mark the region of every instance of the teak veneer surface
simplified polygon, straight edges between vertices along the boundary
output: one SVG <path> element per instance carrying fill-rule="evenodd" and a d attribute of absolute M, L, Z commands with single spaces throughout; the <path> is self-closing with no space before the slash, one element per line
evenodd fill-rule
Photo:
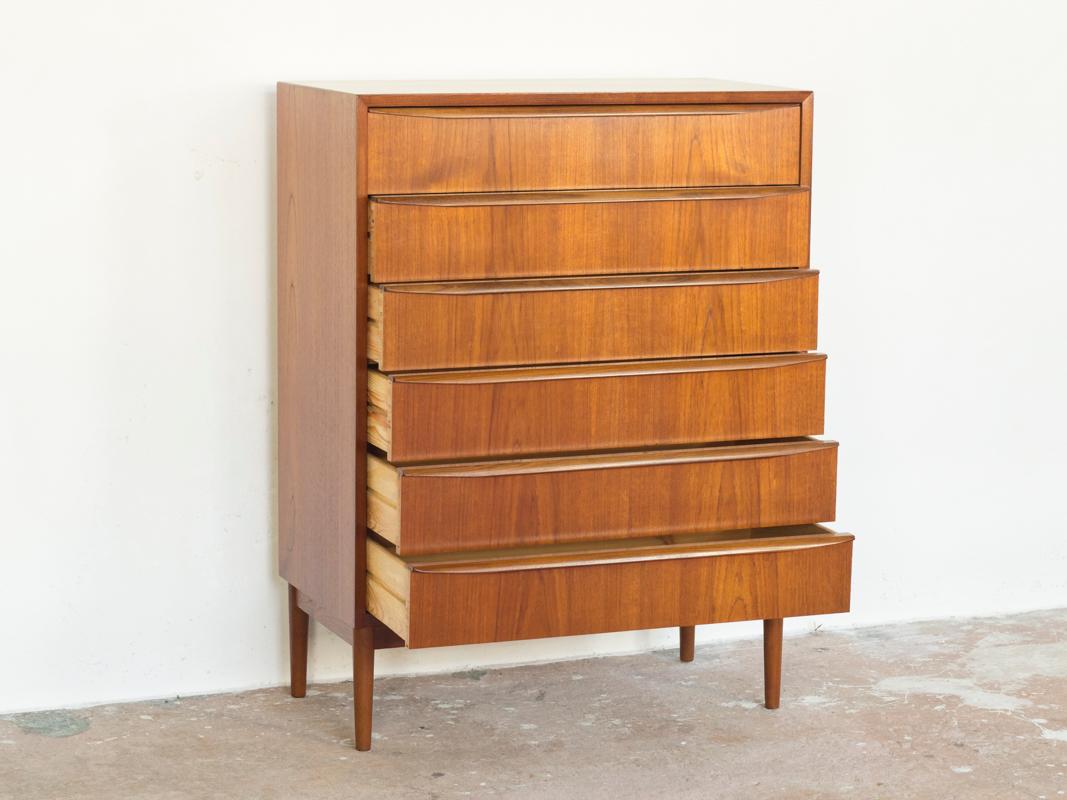
<path fill-rule="evenodd" d="M 825 358 L 815 348 L 819 280 L 808 261 L 813 99 L 808 91 L 697 79 L 676 81 L 355 82 L 278 84 L 278 324 L 279 570 L 289 585 L 291 681 L 294 697 L 304 692 L 311 617 L 353 645 L 355 746 L 370 748 L 375 648 L 450 645 L 677 625 L 683 661 L 692 656 L 693 625 L 743 619 L 764 619 L 766 707 L 779 705 L 782 617 L 848 610 L 852 539 L 810 523 L 834 518 L 837 444 L 795 437 L 822 431 Z"/>
<path fill-rule="evenodd" d="M 815 435 L 823 432 L 825 356 L 818 354 L 779 355 L 613 363 L 609 364 L 387 375 L 372 370 L 369 377 L 368 442 L 384 450 L 392 463 L 675 445 Z"/>
<path fill-rule="evenodd" d="M 813 525 L 763 531 L 756 535 L 741 531 L 718 537 L 701 534 L 676 541 L 644 540 L 634 543 L 612 542 L 556 554 L 543 547 L 540 555 L 478 554 L 470 560 L 451 555 L 428 559 L 402 558 L 377 543 L 370 542 L 371 611 L 396 626 L 410 648 L 697 624 L 845 611 L 849 607 L 852 537 Z"/>
<path fill-rule="evenodd" d="M 368 527 L 396 545 L 399 553 L 406 555 L 489 548 L 518 547 L 580 541 L 820 522 L 834 519 L 836 483 L 836 442 L 804 440 L 692 449 L 405 467 L 397 467 L 372 455 L 368 457 Z"/>
<path fill-rule="evenodd" d="M 505 191 L 552 189 L 798 184 L 800 180 L 801 109 L 799 104 L 744 104 L 674 106 L 616 106 L 432 108 L 371 108 L 369 116 L 368 189 L 370 194 Z"/>
<path fill-rule="evenodd" d="M 369 294 L 368 356 L 383 372 L 475 367 L 808 351 L 816 347 L 818 272 L 814 270 L 774 270 L 737 273 L 704 273 L 613 278 L 559 278 L 536 281 L 498 281 L 370 286 Z"/>
<path fill-rule="evenodd" d="M 360 214 L 356 150 L 358 122 L 358 100 L 345 94 L 310 91 L 282 84 L 278 93 L 278 481 L 279 573 L 293 586 L 316 599 L 320 613 L 348 630 L 363 622 L 364 575 L 361 567 L 365 512 L 363 452 L 366 446 L 366 363 L 360 356 L 366 349 L 366 271 L 360 249 L 366 242 L 365 206 Z"/>
<path fill-rule="evenodd" d="M 570 275 L 651 273 L 682 271 L 807 267 L 810 196 L 807 188 L 771 188 L 537 193 L 378 197 L 371 201 L 370 278 L 377 282 L 452 280 Z"/>

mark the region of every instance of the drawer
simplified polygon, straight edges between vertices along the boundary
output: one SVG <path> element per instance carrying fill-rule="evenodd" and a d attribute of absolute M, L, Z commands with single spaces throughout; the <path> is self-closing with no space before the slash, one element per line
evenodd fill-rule
<path fill-rule="evenodd" d="M 396 466 L 373 455 L 368 456 L 368 527 L 393 544 L 405 555 L 487 548 L 523 547 L 591 540 L 686 533 L 831 521 L 835 515 L 837 448 L 836 442 L 803 439 L 792 441 L 673 450 L 420 466 Z"/>
<path fill-rule="evenodd" d="M 816 348 L 818 273 L 813 270 L 776 270 L 735 273 L 700 273 L 619 278 L 561 278 L 532 281 L 479 281 L 452 283 L 371 285 L 368 294 L 368 356 L 383 372 L 493 366 L 793 352 Z"/>
<path fill-rule="evenodd" d="M 798 104 L 736 104 L 732 105 L 623 105 L 415 108 L 370 108 L 368 115 L 368 190 L 369 194 L 500 191 L 560 189 L 798 184 L 800 171 L 801 112 Z"/>
<path fill-rule="evenodd" d="M 373 540 L 368 542 L 368 611 L 397 632 L 411 648 L 475 643 L 843 612 L 850 610 L 852 537 L 813 525 L 677 537 L 659 537 L 626 542 L 603 542 L 579 547 L 404 558 Z"/>
<path fill-rule="evenodd" d="M 369 374 L 368 441 L 395 463 L 604 450 L 804 436 L 823 433 L 825 356 L 820 354 L 775 355 L 613 363 L 575 366 L 453 371 L 388 375 L 372 370 Z"/>
<path fill-rule="evenodd" d="M 646 191 L 445 195 L 376 197 L 371 200 L 370 274 L 373 282 L 387 282 L 716 270 L 807 267 L 809 256 L 810 190 L 797 187 Z"/>

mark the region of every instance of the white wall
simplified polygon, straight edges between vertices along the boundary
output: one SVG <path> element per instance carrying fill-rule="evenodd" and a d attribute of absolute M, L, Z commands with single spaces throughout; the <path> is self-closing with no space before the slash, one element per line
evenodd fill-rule
<path fill-rule="evenodd" d="M 813 263 L 823 269 L 821 347 L 830 354 L 828 434 L 842 441 L 839 528 L 857 532 L 854 613 L 824 622 L 840 625 L 1067 605 L 1065 362 L 1067 75 L 1064 14 L 1058 2 L 768 3 L 471 2 L 418 4 L 193 0 L 166 5 L 128 1 L 11 3 L 0 27 L 3 96 L 0 100 L 0 382 L 0 711 L 251 687 L 285 681 L 284 588 L 274 571 L 274 365 L 273 84 L 283 78 L 711 76 L 816 89 Z M 381 674 L 628 650 L 674 643 L 673 632 L 657 632 L 378 656 Z M 341 679 L 349 672 L 347 647 L 320 629 L 314 639 L 313 670 L 317 679 Z M 757 633 L 752 624 L 700 631 L 703 638 Z"/>

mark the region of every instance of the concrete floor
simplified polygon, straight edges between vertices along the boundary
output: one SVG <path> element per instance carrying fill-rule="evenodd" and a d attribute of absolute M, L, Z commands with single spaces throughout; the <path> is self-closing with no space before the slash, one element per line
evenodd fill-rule
<path fill-rule="evenodd" d="M 1000 618 L 919 623 L 786 639 L 782 708 L 774 713 L 761 708 L 761 650 L 758 640 L 700 647 L 694 664 L 678 663 L 675 651 L 439 676 L 380 679 L 376 684 L 376 734 L 372 753 L 356 753 L 351 746 L 350 684 L 321 685 L 296 701 L 283 689 L 0 717 L 0 798 L 390 798 L 658 798 L 996 798 L 1059 798 L 1067 792 L 1067 609 Z"/>

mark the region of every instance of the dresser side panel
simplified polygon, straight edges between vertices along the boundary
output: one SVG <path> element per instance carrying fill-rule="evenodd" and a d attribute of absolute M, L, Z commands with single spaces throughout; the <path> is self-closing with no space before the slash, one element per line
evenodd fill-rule
<path fill-rule="evenodd" d="M 355 627 L 362 622 L 362 580 L 357 581 L 357 531 L 365 519 L 364 467 L 358 455 L 365 443 L 365 404 L 356 400 L 366 391 L 365 338 L 366 281 L 360 252 L 357 129 L 361 101 L 350 95 L 282 84 L 278 88 L 278 298 L 278 453 L 279 571 L 282 577 L 314 600 L 315 606 L 341 624 Z"/>

